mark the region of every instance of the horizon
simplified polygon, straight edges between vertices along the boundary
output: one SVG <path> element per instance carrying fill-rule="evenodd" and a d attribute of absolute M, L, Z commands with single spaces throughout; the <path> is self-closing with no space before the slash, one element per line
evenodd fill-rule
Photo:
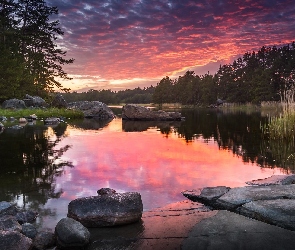
<path fill-rule="evenodd" d="M 256 1 L 252 0 L 232 2 L 228 0 L 222 1 L 198 1 L 188 0 L 180 2 L 176 0 L 161 0 L 157 1 L 137 0 L 116 1 L 110 0 L 102 0 L 98 2 L 89 0 L 72 2 L 68 0 L 46 0 L 50 6 L 57 6 L 60 15 L 53 17 L 60 21 L 60 26 L 64 32 L 64 36 L 57 41 L 57 45 L 67 52 L 67 58 L 74 58 L 75 62 L 70 65 L 64 65 L 64 69 L 73 80 L 69 81 L 61 81 L 63 86 L 77 92 L 85 92 L 90 89 L 98 90 L 107 89 L 114 91 L 154 86 L 163 78 L 167 76 L 172 79 L 182 76 L 187 70 L 194 71 L 196 75 L 215 74 L 220 65 L 231 63 L 246 52 L 258 51 L 262 46 L 270 47 L 275 46 L 279 47 L 292 43 L 295 39 L 295 4 L 292 0 L 271 1 Z"/>

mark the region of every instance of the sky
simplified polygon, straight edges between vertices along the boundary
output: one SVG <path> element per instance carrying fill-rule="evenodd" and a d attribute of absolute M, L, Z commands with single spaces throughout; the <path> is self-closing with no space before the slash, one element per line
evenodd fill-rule
<path fill-rule="evenodd" d="M 263 46 L 281 46 L 295 41 L 295 0 L 157 0 L 47 0 L 48 5 L 58 6 L 60 26 L 65 33 L 56 43 L 67 52 L 67 57 L 76 59 L 73 64 L 64 66 L 64 70 L 74 79 L 70 81 L 62 81 L 63 86 L 78 92 L 86 91 L 90 89 L 110 89 L 115 91 L 140 87 L 156 86 L 159 81 L 166 76 L 174 79 L 182 75 L 189 70 L 194 71 L 197 75 L 212 74 L 216 73 L 220 65 L 228 64 L 248 51 L 257 51 Z"/>

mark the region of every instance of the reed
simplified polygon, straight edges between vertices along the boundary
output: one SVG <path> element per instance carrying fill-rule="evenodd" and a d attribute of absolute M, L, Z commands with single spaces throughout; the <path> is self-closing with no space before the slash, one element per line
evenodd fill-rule
<path fill-rule="evenodd" d="M 39 108 L 41 109 L 20 109 L 16 110 L 8 109 L 0 109 L 0 116 L 19 118 L 24 117 L 28 117 L 33 114 L 35 114 L 40 120 L 40 118 L 55 117 L 63 117 L 73 119 L 79 119 L 84 117 L 83 113 L 81 111 L 77 110 L 62 109 L 54 108 L 43 109 Z"/>
<path fill-rule="evenodd" d="M 270 140 L 282 140 L 287 141 L 294 140 L 295 138 L 295 104 L 294 100 L 295 92 L 295 88 L 291 88 L 291 89 L 284 91 L 281 96 L 281 101 L 282 111 L 278 116 L 272 117 L 269 118 L 269 123 L 262 128 L 264 133 L 264 134 L 268 134 Z"/>

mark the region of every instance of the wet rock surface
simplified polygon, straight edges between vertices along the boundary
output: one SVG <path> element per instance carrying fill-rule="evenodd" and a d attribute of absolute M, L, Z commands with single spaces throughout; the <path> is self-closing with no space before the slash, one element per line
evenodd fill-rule
<path fill-rule="evenodd" d="M 189 200 L 183 201 L 167 205 L 167 206 L 149 211 L 143 213 L 142 220 L 132 224 L 117 227 L 95 228 L 89 229 L 91 233 L 91 242 L 87 250 L 114 249 L 179 249 L 183 240 L 186 239 L 189 232 L 194 226 L 197 223 L 216 214 L 218 211 L 212 211 L 202 204 L 193 202 Z"/>
<path fill-rule="evenodd" d="M 294 249 L 295 239 L 295 232 L 274 226 L 230 212 L 222 210 L 217 212 L 214 216 L 205 219 L 195 225 L 188 235 L 188 237 L 182 242 L 181 249 L 216 250 L 234 250 L 238 249 L 249 250 L 257 249 L 278 250 L 289 250 Z"/>
<path fill-rule="evenodd" d="M 251 183 L 255 183 L 255 186 L 250 186 L 234 188 L 230 189 L 222 194 L 220 187 L 206 188 L 202 190 L 192 191 L 183 191 L 183 195 L 192 200 L 201 202 L 211 206 L 215 209 L 222 209 L 227 210 L 274 225 L 287 229 L 295 231 L 295 184 L 291 184 L 294 182 L 294 175 L 288 175 L 284 176 L 275 176 L 262 180 L 251 181 Z"/>
<path fill-rule="evenodd" d="M 87 227 L 97 227 L 114 226 L 127 224 L 135 222 L 140 220 L 142 215 L 143 206 L 140 194 L 136 192 L 116 193 L 112 192 L 101 195 L 82 198 L 79 198 L 70 202 L 68 206 L 68 217 L 72 218 L 80 222 Z"/>
<path fill-rule="evenodd" d="M 128 104 L 122 107 L 122 119 L 124 120 L 147 121 L 172 121 L 181 120 L 181 113 L 177 112 L 166 112 L 161 110 L 157 111 L 151 110 L 146 107 L 141 106 L 133 104 Z"/>

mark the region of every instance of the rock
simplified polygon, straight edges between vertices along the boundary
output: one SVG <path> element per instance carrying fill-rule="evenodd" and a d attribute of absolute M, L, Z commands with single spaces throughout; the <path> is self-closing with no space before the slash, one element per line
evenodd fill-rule
<path fill-rule="evenodd" d="M 37 231 L 36 227 L 33 225 L 29 223 L 24 223 L 22 226 L 22 232 L 21 230 L 22 234 L 23 234 L 27 237 L 33 239 L 35 238 L 38 232 Z"/>
<path fill-rule="evenodd" d="M 116 117 L 115 116 L 112 110 L 105 104 L 101 102 L 97 101 L 81 101 L 77 102 L 73 102 L 68 104 L 68 109 L 75 109 L 79 110 L 83 112 L 85 118 L 95 118 L 101 120 L 111 120 Z"/>
<path fill-rule="evenodd" d="M 44 121 L 44 124 L 47 125 L 56 125 L 60 123 L 60 118 L 54 117 L 48 117 L 50 118 L 46 118 Z"/>
<path fill-rule="evenodd" d="M 29 121 L 33 121 L 37 120 L 37 115 L 33 114 L 31 115 L 29 115 L 28 119 Z"/>
<path fill-rule="evenodd" d="M 57 224 L 55 228 L 56 241 L 57 245 L 60 249 L 84 249 L 85 246 L 89 243 L 90 237 L 90 233 L 86 227 L 85 227 L 79 222 L 73 219 L 69 218 L 62 218 Z"/>
<path fill-rule="evenodd" d="M 22 228 L 20 224 L 17 222 L 16 218 L 10 215 L 0 216 L 0 230 L 7 231 L 14 231 L 21 232 Z"/>
<path fill-rule="evenodd" d="M 4 201 L 1 201 L 0 204 L 0 216 L 7 215 L 16 215 L 17 211 L 18 212 L 16 207 L 12 204 L 8 202 Z"/>
<path fill-rule="evenodd" d="M 49 230 L 43 229 L 42 231 L 38 232 L 36 236 L 33 241 L 33 249 L 36 250 L 44 250 L 52 247 L 56 245 L 56 241 L 55 234 Z"/>
<path fill-rule="evenodd" d="M 257 249 L 277 250 L 279 249 L 290 250 L 294 249 L 295 241 L 295 232 L 274 226 L 255 220 L 227 211 L 219 211 L 216 215 L 205 219 L 195 225 L 184 240 L 179 248 L 185 250 L 193 249 L 204 250 L 234 250 L 238 249 L 249 250 Z"/>
<path fill-rule="evenodd" d="M 132 223 L 140 220 L 142 215 L 143 207 L 140 193 L 135 192 L 128 192 L 124 193 L 114 193 L 83 198 L 79 198 L 70 202 L 68 206 L 68 217 L 72 218 L 80 222 L 87 227 L 103 227 L 121 225 Z"/>
<path fill-rule="evenodd" d="M 175 249 L 180 249 L 181 242 L 186 239 L 189 232 L 195 225 L 204 219 L 215 215 L 218 211 L 212 211 L 205 206 L 199 203 L 188 200 L 174 203 L 169 205 L 144 212 L 141 220 L 135 223 L 127 225 L 115 227 L 97 228 L 90 228 L 91 237 L 96 239 L 90 243 L 86 250 L 111 249 L 135 249 L 133 250 L 160 249 L 166 250 Z"/>
<path fill-rule="evenodd" d="M 166 121 L 170 121 L 181 120 L 181 113 L 177 112 L 166 112 L 161 110 L 157 111 L 151 110 L 145 107 L 136 105 L 134 104 L 128 104 L 122 107 L 122 119 L 125 120 L 138 120 L 149 121 L 153 120 Z"/>
<path fill-rule="evenodd" d="M 5 127 L 0 121 L 0 132 L 4 132 L 2 131 L 6 128 Z"/>
<path fill-rule="evenodd" d="M 51 103 L 52 108 L 53 107 L 62 108 L 67 108 L 68 105 L 66 101 L 62 95 L 63 94 L 56 94 L 53 99 Z"/>
<path fill-rule="evenodd" d="M 38 213 L 33 211 L 21 211 L 23 212 L 18 212 L 15 217 L 16 217 L 17 221 L 21 224 L 27 223 L 31 223 L 35 221 L 37 216 L 38 216 Z"/>
<path fill-rule="evenodd" d="M 22 109 L 26 108 L 26 105 L 24 101 L 23 100 L 15 99 L 8 99 L 10 100 L 5 100 L 2 104 L 2 108 L 5 109 Z"/>
<path fill-rule="evenodd" d="M 19 118 L 19 123 L 27 123 L 27 122 L 26 118 L 21 117 L 23 118 Z"/>
<path fill-rule="evenodd" d="M 110 195 L 116 193 L 116 190 L 109 188 L 102 188 L 100 189 L 96 192 L 100 195 Z"/>
<path fill-rule="evenodd" d="M 27 107 L 48 107 L 48 105 L 43 98 L 42 98 L 38 96 L 31 96 L 27 94 L 25 95 L 25 99 L 23 100 Z"/>
<path fill-rule="evenodd" d="M 232 211 L 246 203 L 253 201 L 262 200 L 286 199 L 295 199 L 295 185 L 270 185 L 268 186 L 257 186 L 259 187 L 254 186 L 244 187 L 232 188 L 226 193 L 218 199 L 216 200 L 216 204 L 218 208 L 226 209 Z"/>
<path fill-rule="evenodd" d="M 295 175 L 273 175 L 273 176 L 263 179 L 254 180 L 246 182 L 246 184 L 255 186 L 259 186 L 276 185 L 286 185 L 295 184 Z"/>
<path fill-rule="evenodd" d="M 4 122 L 7 121 L 7 117 L 3 116 L 0 116 L 0 121 Z"/>
<path fill-rule="evenodd" d="M 1 249 L 6 250 L 27 250 L 31 249 L 32 244 L 32 240 L 28 238 L 22 234 L 18 232 L 14 231 L 0 231 L 0 243 Z"/>
<path fill-rule="evenodd" d="M 287 229 L 295 231 L 295 200 L 289 199 L 277 199 L 275 200 L 264 200 L 254 201 L 244 204 L 240 209 L 240 214 L 271 224 Z"/>
<path fill-rule="evenodd" d="M 193 201 L 197 201 L 203 203 L 207 205 L 214 205 L 217 199 L 226 193 L 230 190 L 230 188 L 225 186 L 218 186 L 216 187 L 207 187 L 200 190 L 185 191 L 181 193 L 184 195 L 184 196 Z"/>

